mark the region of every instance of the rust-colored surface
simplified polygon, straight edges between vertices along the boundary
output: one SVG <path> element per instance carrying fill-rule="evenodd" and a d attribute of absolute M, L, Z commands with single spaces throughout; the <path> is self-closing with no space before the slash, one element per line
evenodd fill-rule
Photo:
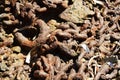
<path fill-rule="evenodd" d="M 119 80 L 120 78 L 120 0 L 0 0 L 0 80 Z"/>

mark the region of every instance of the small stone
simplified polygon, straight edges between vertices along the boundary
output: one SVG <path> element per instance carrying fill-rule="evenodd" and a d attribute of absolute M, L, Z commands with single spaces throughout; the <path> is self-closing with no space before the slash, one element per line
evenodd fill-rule
<path fill-rule="evenodd" d="M 21 47 L 19 46 L 15 46 L 13 47 L 12 48 L 13 53 L 14 52 L 19 52 L 17 53 L 21 52 Z"/>
<path fill-rule="evenodd" d="M 118 74 L 120 77 L 120 71 L 119 69 Z"/>
<path fill-rule="evenodd" d="M 1 64 L 0 62 L 0 69 L 1 71 L 5 71 L 9 69 L 8 68 L 6 64 L 4 63 L 6 62 L 2 62 Z"/>

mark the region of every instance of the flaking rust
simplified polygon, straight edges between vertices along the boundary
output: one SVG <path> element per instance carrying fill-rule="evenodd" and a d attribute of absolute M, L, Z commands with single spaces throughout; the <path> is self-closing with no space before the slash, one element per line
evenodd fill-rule
<path fill-rule="evenodd" d="M 74 5 L 71 5 L 64 11 L 59 15 L 60 17 L 61 18 L 67 21 L 73 22 L 76 23 L 82 23 L 85 18 L 89 15 L 93 15 L 95 13 L 86 6 L 81 3 L 84 1 L 80 0 L 75 0 L 73 4 Z"/>

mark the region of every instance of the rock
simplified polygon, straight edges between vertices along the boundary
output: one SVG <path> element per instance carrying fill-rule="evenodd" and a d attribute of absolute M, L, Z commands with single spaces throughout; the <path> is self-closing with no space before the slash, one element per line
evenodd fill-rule
<path fill-rule="evenodd" d="M 12 51 L 20 53 L 18 52 L 21 52 L 21 47 L 19 46 L 14 46 L 13 48 L 12 46 Z"/>
<path fill-rule="evenodd" d="M 93 15 L 94 13 L 94 12 L 84 5 L 81 3 L 84 1 L 80 0 L 75 0 L 73 4 L 73 5 L 70 6 L 64 11 L 59 15 L 59 17 L 67 21 L 73 22 L 76 23 L 82 23 L 83 22 L 83 18 L 84 19 L 89 15 Z"/>

